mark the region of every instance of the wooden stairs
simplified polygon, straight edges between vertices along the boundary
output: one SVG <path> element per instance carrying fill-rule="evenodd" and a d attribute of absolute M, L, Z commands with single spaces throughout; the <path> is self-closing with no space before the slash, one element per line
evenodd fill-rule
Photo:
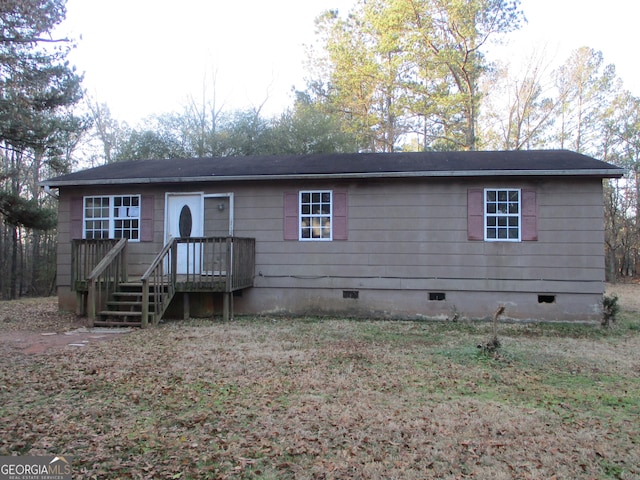
<path fill-rule="evenodd" d="M 142 327 L 142 319 L 143 285 L 142 281 L 127 281 L 129 282 L 120 283 L 117 291 L 113 292 L 106 304 L 105 309 L 97 313 L 94 326 Z M 166 285 L 161 286 L 149 285 L 149 306 L 150 308 L 148 320 L 150 324 L 154 324 L 160 319 L 155 317 L 158 315 L 153 309 L 153 305 L 165 303 L 168 304 L 171 299 L 166 297 L 170 294 L 167 289 Z"/>

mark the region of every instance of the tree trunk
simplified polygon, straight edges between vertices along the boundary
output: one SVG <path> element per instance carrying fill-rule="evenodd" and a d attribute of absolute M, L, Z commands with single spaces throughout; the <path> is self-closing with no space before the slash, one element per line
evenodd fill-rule
<path fill-rule="evenodd" d="M 608 277 L 607 281 L 614 284 L 617 283 L 617 251 L 610 248 L 609 253 Z"/>
<path fill-rule="evenodd" d="M 9 298 L 12 300 L 17 298 L 17 291 L 18 269 L 18 227 L 12 225 L 11 230 L 12 230 L 11 245 L 11 258 L 10 275 Z"/>

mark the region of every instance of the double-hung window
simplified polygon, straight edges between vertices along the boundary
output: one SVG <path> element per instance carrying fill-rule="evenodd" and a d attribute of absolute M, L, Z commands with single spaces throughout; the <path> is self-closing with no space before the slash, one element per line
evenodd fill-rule
<path fill-rule="evenodd" d="M 521 193 L 520 189 L 485 189 L 484 193 L 485 219 L 485 240 L 490 241 L 521 241 Z"/>
<path fill-rule="evenodd" d="M 116 239 L 125 238 L 136 241 L 140 240 L 140 195 L 121 195 L 119 196 L 92 196 L 84 197 L 84 239 Z"/>
<path fill-rule="evenodd" d="M 300 240 L 332 240 L 333 236 L 332 229 L 332 217 L 333 199 L 332 191 L 299 191 L 299 210 Z"/>

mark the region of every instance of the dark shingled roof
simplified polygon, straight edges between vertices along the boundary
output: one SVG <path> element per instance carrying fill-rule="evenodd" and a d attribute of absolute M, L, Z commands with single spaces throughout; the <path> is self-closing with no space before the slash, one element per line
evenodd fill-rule
<path fill-rule="evenodd" d="M 604 178 L 615 178 L 623 175 L 623 169 L 581 154 L 564 150 L 542 150 L 538 151 L 474 151 L 399 153 L 359 153 L 232 157 L 134 161 L 114 163 L 53 178 L 42 182 L 43 186 L 54 187 L 84 185 L 196 182 L 234 180 L 253 180 L 319 178 L 366 178 L 462 176 L 592 176 Z"/>

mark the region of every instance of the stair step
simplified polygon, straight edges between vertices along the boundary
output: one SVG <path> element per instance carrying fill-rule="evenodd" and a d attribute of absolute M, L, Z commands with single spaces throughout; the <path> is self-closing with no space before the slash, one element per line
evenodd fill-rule
<path fill-rule="evenodd" d="M 143 312 L 139 311 L 127 311 L 109 310 L 105 310 L 107 311 L 103 311 L 99 312 L 99 315 L 103 316 L 122 317 L 141 317 Z"/>
<path fill-rule="evenodd" d="M 112 297 L 129 298 L 134 298 L 142 300 L 142 292 L 113 292 Z M 149 298 L 153 298 L 157 295 L 163 295 L 160 293 L 149 292 Z"/>
<path fill-rule="evenodd" d="M 127 296 L 113 295 L 111 300 L 108 300 L 107 304 L 118 305 L 132 305 L 130 304 L 138 305 L 142 305 L 142 299 L 140 295 L 136 296 L 132 295 Z M 153 303 L 155 296 L 150 294 L 149 299 L 150 303 Z"/>
<path fill-rule="evenodd" d="M 109 320 L 98 320 L 94 321 L 94 326 L 105 326 L 114 327 L 118 326 L 135 327 L 139 327 L 141 326 L 141 322 L 121 322 Z"/>
<path fill-rule="evenodd" d="M 122 290 L 122 289 L 114 292 L 115 295 L 142 295 L 142 289 L 134 290 Z M 149 290 L 149 294 L 152 295 L 155 293 L 166 293 L 167 289 L 162 289 L 150 288 Z"/>
<path fill-rule="evenodd" d="M 109 306 L 140 306 L 142 302 L 136 301 L 108 301 L 107 304 Z"/>
<path fill-rule="evenodd" d="M 119 283 L 120 288 L 121 287 L 134 288 L 142 288 L 143 284 L 142 282 L 138 282 L 130 281 L 128 282 L 123 282 Z M 153 283 L 149 283 L 149 288 L 153 288 L 157 286 L 165 286 L 168 284 L 164 283 L 157 284 Z"/>

